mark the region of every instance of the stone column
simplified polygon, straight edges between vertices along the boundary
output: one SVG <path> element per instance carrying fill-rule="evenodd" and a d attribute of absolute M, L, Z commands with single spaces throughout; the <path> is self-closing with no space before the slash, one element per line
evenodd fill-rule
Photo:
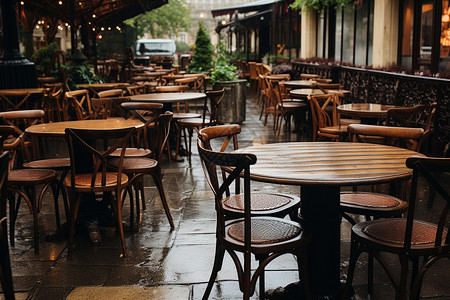
<path fill-rule="evenodd" d="M 317 35 L 316 33 L 317 29 L 316 24 L 316 18 L 317 14 L 315 10 L 311 9 L 306 11 L 302 9 L 301 20 L 301 41 L 300 48 L 301 46 L 300 57 L 304 58 L 316 57 L 316 39 Z"/>
<path fill-rule="evenodd" d="M 398 40 L 399 12 L 399 0 L 374 0 L 374 11 L 373 52 L 373 65 L 376 67 L 383 67 L 388 66 L 397 62 Z"/>

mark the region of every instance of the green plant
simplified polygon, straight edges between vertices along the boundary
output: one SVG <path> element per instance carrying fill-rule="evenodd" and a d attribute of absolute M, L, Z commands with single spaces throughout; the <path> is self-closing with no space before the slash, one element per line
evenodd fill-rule
<path fill-rule="evenodd" d="M 239 77 L 236 73 L 237 67 L 233 65 L 221 64 L 217 64 L 211 74 L 211 82 L 213 85 L 218 81 L 234 81 L 239 79 Z"/>
<path fill-rule="evenodd" d="M 35 63 L 36 70 L 38 76 L 43 76 L 50 75 L 49 73 L 52 69 L 50 65 L 52 59 L 55 52 L 59 50 L 59 49 L 58 45 L 54 42 L 52 43 L 51 43 L 46 47 L 41 48 L 35 52 L 32 56 L 31 60 Z"/>
<path fill-rule="evenodd" d="M 189 72 L 194 73 L 198 73 L 208 71 L 212 68 L 213 54 L 214 51 L 211 42 L 210 37 L 205 27 L 202 22 L 199 22 L 199 28 L 197 32 L 195 47 L 195 52 L 193 56 L 189 65 Z"/>
<path fill-rule="evenodd" d="M 179 52 L 189 52 L 190 48 L 188 44 L 184 42 L 179 41 L 175 41 L 176 47 L 176 51 Z"/>
<path fill-rule="evenodd" d="M 85 63 L 80 64 L 63 65 L 63 69 L 68 72 L 67 73 L 68 84 L 71 89 L 76 89 L 76 85 L 84 83 L 92 83 L 97 81 L 96 77 L 92 71 L 90 66 Z"/>
<path fill-rule="evenodd" d="M 351 4 L 359 4 L 363 1 L 361 0 L 296 0 L 289 6 L 294 9 L 298 9 L 300 14 L 302 10 L 306 10 L 313 9 L 317 11 L 319 11 L 328 6 L 333 7 L 343 7 L 347 6 Z"/>

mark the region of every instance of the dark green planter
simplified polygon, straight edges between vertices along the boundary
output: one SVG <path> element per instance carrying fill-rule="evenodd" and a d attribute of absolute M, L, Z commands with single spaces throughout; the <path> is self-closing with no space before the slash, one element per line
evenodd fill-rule
<path fill-rule="evenodd" d="M 225 89 L 225 93 L 224 97 L 219 106 L 218 111 L 218 115 L 217 119 L 219 124 L 232 123 L 242 124 L 245 120 L 246 108 L 246 88 L 247 80 L 243 79 L 233 81 L 216 81 L 216 82 L 213 88 L 215 90 L 220 90 L 223 88 Z"/>

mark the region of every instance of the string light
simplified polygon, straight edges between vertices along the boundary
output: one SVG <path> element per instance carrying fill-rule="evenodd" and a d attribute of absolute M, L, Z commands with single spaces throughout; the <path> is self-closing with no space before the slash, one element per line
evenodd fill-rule
<path fill-rule="evenodd" d="M 92 32 L 93 31 L 97 30 L 94 28 L 96 27 L 92 28 Z"/>
<path fill-rule="evenodd" d="M 104 31 L 104 27 L 101 27 L 101 31 Z"/>
<path fill-rule="evenodd" d="M 22 1 L 19 3 L 23 6 L 25 4 L 24 1 Z"/>
<path fill-rule="evenodd" d="M 38 25 L 36 25 L 36 29 L 39 29 L 41 27 Z"/>
<path fill-rule="evenodd" d="M 57 3 L 60 5 L 62 5 L 63 4 L 61 0 Z"/>
<path fill-rule="evenodd" d="M 108 27 L 109 32 L 111 29 L 111 27 Z"/>
<path fill-rule="evenodd" d="M 93 13 L 92 18 L 96 18 L 96 15 L 94 14 Z"/>

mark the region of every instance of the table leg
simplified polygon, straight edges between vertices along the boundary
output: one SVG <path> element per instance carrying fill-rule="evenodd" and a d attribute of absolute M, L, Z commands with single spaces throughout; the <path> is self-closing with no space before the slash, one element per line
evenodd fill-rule
<path fill-rule="evenodd" d="M 301 191 L 301 202 L 300 215 L 302 227 L 312 234 L 312 241 L 308 248 L 308 272 L 313 296 L 320 298 L 324 296 L 328 299 L 338 299 L 340 288 L 340 225 L 341 221 L 340 206 L 340 186 L 302 186 Z"/>

